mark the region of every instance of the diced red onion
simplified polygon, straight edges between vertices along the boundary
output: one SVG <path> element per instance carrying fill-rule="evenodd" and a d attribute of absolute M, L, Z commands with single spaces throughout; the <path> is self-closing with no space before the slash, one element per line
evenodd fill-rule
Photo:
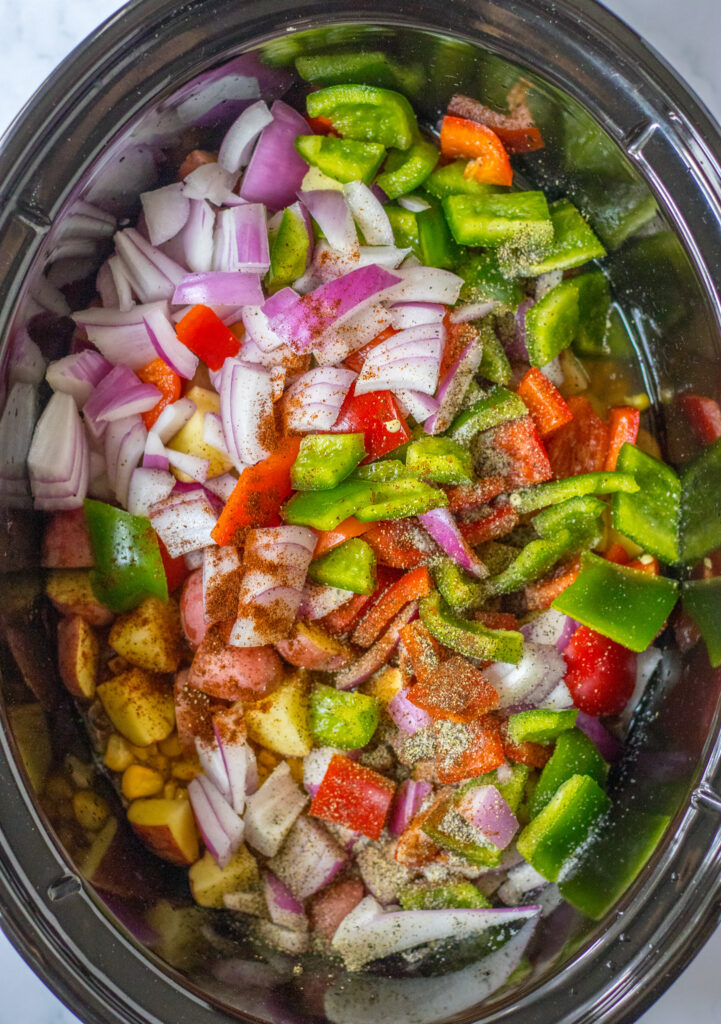
<path fill-rule="evenodd" d="M 140 197 L 149 238 L 152 245 L 159 246 L 176 236 L 186 224 L 190 211 L 190 202 L 181 183 L 172 184 L 149 192 L 141 193 Z"/>
<path fill-rule="evenodd" d="M 275 293 L 262 303 L 261 308 L 266 317 L 271 317 L 293 306 L 299 299 L 299 295 L 290 287 L 284 287 Z"/>
<path fill-rule="evenodd" d="M 567 686 L 562 679 L 550 692 L 548 695 L 541 700 L 538 707 L 551 710 L 564 710 L 574 707 L 573 699 Z"/>
<path fill-rule="evenodd" d="M 157 435 L 164 444 L 170 441 L 185 425 L 191 418 L 196 410 L 195 402 L 186 397 L 177 400 L 164 408 L 151 428 L 151 432 Z"/>
<path fill-rule="evenodd" d="M 400 196 L 397 201 L 401 207 L 412 212 L 421 212 L 430 208 L 430 203 L 419 196 L 416 195 Z"/>
<path fill-rule="evenodd" d="M 440 303 L 412 302 L 395 304 L 391 309 L 391 324 L 395 329 L 400 330 L 425 324 L 442 322 L 446 312 L 446 307 Z"/>
<path fill-rule="evenodd" d="M 308 921 L 303 906 L 293 895 L 289 888 L 272 872 L 266 871 L 263 875 L 263 889 L 268 911 L 272 922 L 280 926 L 291 930 L 304 932 L 308 930 Z"/>
<path fill-rule="evenodd" d="M 273 386 L 270 372 L 261 366 L 245 363 L 233 358 L 227 358 L 223 366 L 220 383 L 220 411 L 225 441 L 230 458 L 239 472 L 248 465 L 253 465 L 271 454 L 275 437 L 275 423 L 273 411 Z"/>
<path fill-rule="evenodd" d="M 388 216 L 381 203 L 368 186 L 358 180 L 344 185 L 343 190 L 347 204 L 356 223 L 360 229 L 368 245 L 390 246 L 394 245 L 394 235 Z"/>
<path fill-rule="evenodd" d="M 259 100 L 245 109 L 229 128 L 222 141 L 218 155 L 218 164 L 228 172 L 237 173 L 248 164 L 256 140 L 264 128 L 272 122 L 273 118 L 265 102 Z"/>
<path fill-rule="evenodd" d="M 198 550 L 186 553 L 183 557 L 184 562 L 187 569 L 191 573 L 197 569 L 202 568 L 203 561 L 204 549 L 198 549 Z"/>
<path fill-rule="evenodd" d="M 302 815 L 296 821 L 279 853 L 268 862 L 268 866 L 289 888 L 298 900 L 304 900 L 327 885 L 344 866 L 347 860 L 346 856 L 319 822 Z"/>
<path fill-rule="evenodd" d="M 583 731 L 596 746 L 606 761 L 614 763 L 620 760 L 623 750 L 623 746 L 604 726 L 597 717 L 593 717 L 579 710 L 576 721 L 576 727 Z"/>
<path fill-rule="evenodd" d="M 482 578 L 488 575 L 488 569 L 469 546 L 463 537 L 452 513 L 446 507 L 434 509 L 418 516 L 419 520 L 431 536 L 447 555 L 463 568 L 477 578 Z"/>
<path fill-rule="evenodd" d="M 231 546 L 206 547 L 204 552 L 202 588 L 204 615 L 205 621 L 209 623 L 220 621 L 227 617 L 226 607 L 228 589 L 235 581 L 235 590 L 238 590 L 241 564 L 238 548 Z"/>
<path fill-rule="evenodd" d="M 227 457 L 228 453 L 223 432 L 221 417 L 217 414 L 209 412 L 204 414 L 203 421 L 203 442 L 217 450 Z"/>
<path fill-rule="evenodd" d="M 164 543 L 171 557 L 178 557 L 187 553 L 213 544 L 211 532 L 217 521 L 217 515 L 203 489 L 199 487 L 191 492 L 179 493 L 175 492 L 166 499 L 151 507 L 149 515 L 154 528 Z"/>
<path fill-rule="evenodd" d="M 242 647 L 260 646 L 281 640 L 288 634 L 297 614 L 308 569 L 317 541 L 315 533 L 308 528 L 288 525 L 255 530 L 246 541 L 243 561 L 248 564 L 241 582 L 237 617 L 230 635 L 230 644 Z M 263 570 L 251 568 L 259 563 L 265 566 Z M 262 616 L 257 614 L 258 607 L 263 609 Z"/>
<path fill-rule="evenodd" d="M 526 315 L 529 309 L 535 304 L 535 300 L 530 298 L 525 300 L 520 304 L 515 316 L 515 321 L 514 338 L 508 342 L 504 342 L 505 352 L 509 359 L 515 362 L 527 362 L 529 358 L 528 350 L 526 340 Z"/>
<path fill-rule="evenodd" d="M 450 271 L 422 266 L 401 268 L 397 273 L 402 279 L 388 293 L 386 297 L 392 303 L 424 302 L 454 305 L 458 298 L 464 280 Z"/>
<path fill-rule="evenodd" d="M 206 776 L 199 775 L 189 783 L 188 793 L 195 818 L 209 852 L 220 868 L 224 868 L 243 840 L 244 824 L 222 794 Z"/>
<path fill-rule="evenodd" d="M 269 325 L 268 317 L 261 306 L 247 305 L 242 312 L 242 321 L 248 335 L 258 346 L 263 352 L 270 352 L 280 347 L 283 343 L 281 338 L 273 331 Z M 245 345 L 243 352 L 245 358 Z"/>
<path fill-rule="evenodd" d="M 102 439 L 107 473 L 110 485 L 114 488 L 119 458 L 124 439 L 133 431 L 137 432 L 137 428 L 143 425 L 141 416 L 137 414 L 108 424 L 103 433 Z"/>
<path fill-rule="evenodd" d="M 527 623 L 521 626 L 520 630 L 526 640 L 540 644 L 554 645 L 557 651 L 561 654 L 578 626 L 577 622 L 552 608 L 549 608 Z"/>
<path fill-rule="evenodd" d="M 93 308 L 72 313 L 72 317 L 77 324 L 85 329 L 89 340 L 112 364 L 123 364 L 134 370 L 138 370 L 154 359 L 157 353 L 151 341 L 143 317 L 158 309 L 163 315 L 167 308 L 166 302 L 136 306 L 125 312 L 113 309 Z"/>
<path fill-rule="evenodd" d="M 158 435 L 152 429 L 148 434 L 146 440 L 143 458 L 143 468 L 168 472 L 170 464 L 168 456 L 168 451 Z"/>
<path fill-rule="evenodd" d="M 262 131 L 241 183 L 240 196 L 250 202 L 262 202 L 272 211 L 283 209 L 292 204 L 307 170 L 307 164 L 294 149 L 296 136 L 308 133 L 308 124 L 298 112 L 280 100 L 276 100 L 270 110 L 273 120 Z"/>
<path fill-rule="evenodd" d="M 401 331 L 374 347 L 367 355 L 355 385 L 355 394 L 359 395 L 378 390 L 405 388 L 431 395 L 436 391 L 445 333 L 441 324 L 426 324 Z"/>
<path fill-rule="evenodd" d="M 397 389 L 394 393 L 404 408 L 406 414 L 410 415 L 419 423 L 424 423 L 427 419 L 438 411 L 439 405 L 438 401 L 431 396 L 419 391 L 403 389 Z"/>
<path fill-rule="evenodd" d="M 552 646 L 526 642 L 521 660 L 516 666 L 501 662 L 496 662 L 483 671 L 487 681 L 498 691 L 501 707 L 507 707 L 529 699 L 540 700 L 547 695 L 565 675 L 566 666 L 563 658 Z"/>
<path fill-rule="evenodd" d="M 214 494 L 224 503 L 228 500 L 238 482 L 238 478 L 231 473 L 227 473 L 220 476 L 208 479 L 205 483 L 206 490 Z"/>
<path fill-rule="evenodd" d="M 375 672 L 386 664 L 390 655 L 399 643 L 399 629 L 417 616 L 418 612 L 418 601 L 412 601 L 403 608 L 392 621 L 386 633 L 374 644 L 354 663 L 338 672 L 335 677 L 335 685 L 337 689 L 346 690 L 354 688 L 369 678 Z"/>
<path fill-rule="evenodd" d="M 313 354 L 318 364 L 325 365 L 340 363 L 350 354 L 371 341 L 390 325 L 390 314 L 383 305 L 375 303 L 355 314 L 346 318 L 326 331 L 313 349 Z"/>
<path fill-rule="evenodd" d="M 213 262 L 213 271 L 232 272 L 239 271 L 265 274 L 270 265 L 268 231 L 265 207 L 258 203 L 247 203 L 243 205 L 221 211 L 217 216 L 214 235 Z M 263 300 L 262 295 L 251 304 L 259 305 Z"/>
<path fill-rule="evenodd" d="M 510 844 L 518 829 L 519 823 L 505 799 L 494 785 L 484 785 L 471 787 L 461 798 L 456 807 L 457 811 L 475 828 L 483 834 L 484 839 L 499 849 L 504 849 Z"/>
<path fill-rule="evenodd" d="M 255 793 L 247 798 L 245 814 L 246 841 L 251 847 L 267 857 L 274 857 L 278 852 L 292 826 L 305 807 L 308 797 L 300 789 L 292 777 L 287 761 L 282 761 L 273 771 Z"/>
<path fill-rule="evenodd" d="M 161 250 L 150 244 L 135 228 L 128 228 L 116 233 L 114 237 L 117 252 L 120 257 L 132 287 L 141 302 L 146 303 L 164 299 L 170 299 L 177 284 L 186 273 L 185 269 L 165 255 Z"/>
<path fill-rule="evenodd" d="M 24 383 L 37 384 L 42 380 L 45 373 L 47 362 L 40 349 L 27 332 L 27 328 L 23 327 L 14 332 L 11 345 L 11 351 L 8 369 L 8 384 L 11 388 L 16 382 Z"/>
<path fill-rule="evenodd" d="M 471 340 L 448 370 L 442 379 L 435 396 L 440 404 L 438 412 L 424 422 L 425 433 L 438 434 L 446 430 L 459 410 L 471 381 L 480 366 L 482 354 L 482 345 L 480 337 L 476 336 Z"/>
<path fill-rule="evenodd" d="M 112 467 L 107 457 L 108 446 L 106 432 L 106 458 L 109 480 L 120 506 L 127 507 L 130 482 L 133 472 L 142 458 L 147 438 L 147 431 L 142 421 L 135 423 L 124 435 L 117 450 L 117 456 Z M 110 431 L 114 424 L 111 423 L 108 429 Z M 127 421 L 114 421 L 121 424 Z"/>
<path fill-rule="evenodd" d="M 238 173 L 230 173 L 217 162 L 210 162 L 199 166 L 189 173 L 184 180 L 184 193 L 188 199 L 197 200 L 206 200 L 220 206 L 234 187 L 238 177 Z"/>
<path fill-rule="evenodd" d="M 171 448 L 166 448 L 167 455 L 170 466 L 188 476 L 194 481 L 198 483 L 205 483 L 210 465 L 209 460 L 183 452 L 177 451 Z"/>
<path fill-rule="evenodd" d="M 99 269 L 96 276 L 96 289 L 101 301 L 101 305 L 106 308 L 110 307 L 115 309 L 120 308 L 120 301 L 109 262 L 106 260 Z"/>
<path fill-rule="evenodd" d="M 103 376 L 84 405 L 83 410 L 86 421 L 90 421 L 95 425 L 110 422 L 151 410 L 162 397 L 159 389 L 152 384 L 141 382 L 135 374 L 126 366 L 118 364 Z"/>
<path fill-rule="evenodd" d="M 118 255 L 112 255 L 107 261 L 106 265 L 109 269 L 117 301 L 107 302 L 103 299 L 103 306 L 116 308 L 121 311 L 129 311 L 133 309 L 134 301 L 131 283 L 122 260 Z"/>
<path fill-rule="evenodd" d="M 336 421 L 346 396 L 357 375 L 353 372 L 342 367 L 322 366 L 315 368 L 300 376 L 288 390 L 284 398 L 284 415 L 287 429 L 294 432 L 316 432 L 330 429 Z"/>
<path fill-rule="evenodd" d="M 311 796 L 315 795 L 327 771 L 334 755 L 346 753 L 338 748 L 324 746 L 313 749 L 303 760 L 303 786 Z"/>
<path fill-rule="evenodd" d="M 161 358 L 181 377 L 188 380 L 192 379 L 197 369 L 199 358 L 179 341 L 173 328 L 167 317 L 160 308 L 155 308 L 147 313 L 144 318 L 145 327 L 157 355 Z"/>
<path fill-rule="evenodd" d="M 389 828 L 391 835 L 398 836 L 404 831 L 418 812 L 427 796 L 431 793 L 433 788 L 431 784 L 424 780 L 405 779 L 400 785 L 396 791 L 390 813 Z"/>
<path fill-rule="evenodd" d="M 70 394 L 81 408 L 88 399 L 93 390 L 111 370 L 112 364 L 99 352 L 88 349 L 81 352 L 69 355 L 53 362 L 47 367 L 46 380 L 54 391 Z"/>
<path fill-rule="evenodd" d="M 232 306 L 257 305 L 264 300 L 258 272 L 240 272 L 236 271 L 231 273 L 216 271 L 185 275 L 176 288 L 171 301 L 176 305 L 199 304 L 214 306 Z"/>
<path fill-rule="evenodd" d="M 245 740 L 244 713 L 242 707 L 232 706 L 215 713 L 213 717 L 213 726 L 216 743 L 221 755 L 227 778 L 228 799 L 236 813 L 242 813 L 245 805 L 246 793 L 254 792 L 257 787 L 257 771 L 253 752 Z M 252 776 L 256 772 L 255 784 L 251 790 Z"/>
<path fill-rule="evenodd" d="M 310 581 L 306 581 L 302 595 L 301 603 L 298 612 L 298 617 L 311 621 L 321 618 L 347 603 L 353 595 L 352 591 L 320 585 Z"/>
<path fill-rule="evenodd" d="M 498 895 L 505 904 L 513 906 L 519 903 L 527 893 L 532 892 L 548 885 L 548 881 L 527 862 L 523 861 L 509 870 L 506 880 L 498 890 Z"/>
<path fill-rule="evenodd" d="M 131 474 L 127 502 L 127 511 L 134 515 L 147 517 L 151 506 L 168 497 L 172 491 L 175 483 L 175 478 L 168 471 L 143 467 L 136 467 Z"/>
<path fill-rule="evenodd" d="M 311 216 L 317 223 L 331 248 L 340 252 L 354 253 L 358 248 L 357 233 L 349 207 L 342 192 L 334 189 L 320 189 L 309 191 L 300 191 L 298 197 Z"/>
<path fill-rule="evenodd" d="M 393 698 L 386 709 L 397 727 L 406 734 L 412 735 L 431 724 L 432 720 L 428 712 L 418 707 L 408 700 L 408 689 L 401 689 Z"/>
<path fill-rule="evenodd" d="M 457 307 L 450 312 L 449 318 L 452 323 L 465 323 L 481 319 L 494 310 L 498 306 L 498 301 L 487 301 L 472 303 Z"/>
<path fill-rule="evenodd" d="M 212 265 L 215 213 L 209 203 L 203 200 L 190 200 L 190 210 L 188 219 L 181 235 L 181 239 L 185 257 L 185 262 L 190 271 L 197 273 L 210 271 Z"/>
<path fill-rule="evenodd" d="M 52 396 L 36 425 L 27 456 L 27 460 L 31 489 L 36 508 L 48 511 L 80 507 L 87 493 L 89 473 L 89 455 L 87 438 L 74 399 L 68 395 L 56 391 Z M 31 385 L 15 384 L 13 391 L 19 394 L 25 389 L 33 390 Z"/>
<path fill-rule="evenodd" d="M 541 368 L 543 373 L 550 382 L 558 388 L 563 387 L 565 380 L 565 375 L 561 365 L 558 355 L 553 360 L 546 364 Z"/>

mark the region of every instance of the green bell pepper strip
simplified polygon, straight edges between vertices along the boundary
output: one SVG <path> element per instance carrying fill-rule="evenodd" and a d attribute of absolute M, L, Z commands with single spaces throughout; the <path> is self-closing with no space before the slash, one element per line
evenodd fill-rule
<path fill-rule="evenodd" d="M 349 434 L 307 434 L 301 441 L 299 453 L 291 469 L 291 484 L 295 490 L 330 490 L 343 481 L 358 465 L 366 455 L 363 433 L 351 433 Z"/>
<path fill-rule="evenodd" d="M 310 117 L 325 117 L 330 119 L 335 129 L 342 137 L 354 140 L 379 143 L 385 146 L 407 151 L 418 136 L 416 117 L 411 104 L 403 95 L 392 90 L 357 84 L 343 84 L 328 87 L 319 91 L 310 93 L 307 98 L 307 111 Z"/>
<path fill-rule="evenodd" d="M 363 142 L 336 138 L 332 136 L 306 135 L 298 135 L 295 140 L 296 151 L 310 165 L 316 167 L 324 174 L 342 183 L 347 183 L 358 180 L 369 183 L 382 163 L 386 153 L 385 147 L 377 143 Z"/>
<path fill-rule="evenodd" d="M 406 453 L 406 469 L 409 474 L 437 483 L 449 485 L 469 484 L 474 482 L 471 453 L 449 437 L 426 437 L 419 440 L 411 442 Z"/>
<path fill-rule="evenodd" d="M 453 801 L 457 804 L 470 789 L 480 786 L 491 785 L 497 789 L 513 813 L 517 814 L 524 796 L 530 773 L 530 769 L 527 765 L 515 762 L 510 765 L 511 773 L 511 778 L 503 782 L 499 782 L 497 769 L 461 784 L 456 791 Z"/>
<path fill-rule="evenodd" d="M 272 237 L 270 248 L 270 268 L 266 276 L 266 286 L 271 293 L 290 285 L 305 272 L 310 242 L 306 225 L 300 214 L 290 206 L 284 210 L 278 229 Z"/>
<path fill-rule="evenodd" d="M 560 735 L 574 727 L 578 713 L 576 709 L 560 710 L 534 709 L 511 715 L 508 719 L 507 724 L 508 736 L 514 744 L 520 744 L 526 742 L 532 742 L 542 744 L 549 744 L 558 739 Z"/>
<path fill-rule="evenodd" d="M 456 273 L 464 279 L 457 306 L 463 306 L 469 303 L 496 302 L 501 311 L 515 313 L 523 299 L 523 290 L 518 280 L 509 280 L 502 273 L 497 255 L 493 250 L 481 253 L 474 253 L 465 258 L 456 269 Z"/>
<path fill-rule="evenodd" d="M 709 579 L 683 581 L 682 588 L 683 608 L 698 627 L 706 644 L 711 666 L 715 668 L 721 665 L 721 577 Z"/>
<path fill-rule="evenodd" d="M 603 526 L 600 520 L 593 519 L 582 524 L 579 520 L 572 530 L 559 527 L 551 537 L 531 541 L 524 546 L 517 557 L 503 572 L 485 581 L 486 587 L 494 594 L 512 593 L 543 577 L 561 560 L 584 549 L 595 547 L 603 538 Z"/>
<path fill-rule="evenodd" d="M 404 478 L 408 478 L 409 474 L 404 463 L 399 459 L 390 458 L 385 460 L 381 460 L 358 467 L 353 474 L 353 479 L 359 479 L 374 482 L 384 482 Z"/>
<path fill-rule="evenodd" d="M 440 847 L 448 850 L 477 865 L 494 868 L 500 864 L 502 853 L 495 845 L 481 840 L 476 829 L 455 808 L 453 795 L 449 795 L 447 799 L 441 802 L 431 813 L 421 826 L 421 830 Z"/>
<path fill-rule="evenodd" d="M 347 480 L 330 490 L 324 491 L 301 491 L 292 496 L 281 511 L 285 522 L 295 525 L 306 525 L 321 530 L 332 530 L 345 519 L 354 515 L 361 506 L 366 505 L 372 500 L 373 489 L 368 482 L 356 480 Z"/>
<path fill-rule="evenodd" d="M 579 532 L 585 534 L 590 526 L 604 513 L 606 507 L 605 503 L 599 499 L 589 496 L 571 498 L 556 505 L 552 505 L 537 514 L 533 520 L 533 525 L 539 536 L 544 539 L 553 539 L 557 531 L 561 529 L 567 529 L 573 534 Z"/>
<path fill-rule="evenodd" d="M 652 576 L 642 571 L 615 564 L 587 552 L 582 555 L 581 569 L 575 581 L 553 601 L 552 607 L 633 651 L 642 652 L 649 646 L 663 627 L 676 602 L 678 594 L 678 581 L 659 576 Z"/>
<path fill-rule="evenodd" d="M 681 541 L 681 557 L 685 563 L 694 562 L 721 545 L 721 438 L 708 447 L 686 468 L 681 478 L 682 491 L 680 525 Z"/>
<path fill-rule="evenodd" d="M 376 588 L 376 556 L 370 545 L 358 536 L 342 543 L 311 562 L 308 571 L 309 578 L 316 583 L 369 596 Z"/>
<path fill-rule="evenodd" d="M 371 522 L 389 519 L 405 518 L 417 515 L 448 504 L 448 499 L 444 492 L 416 479 L 399 479 L 386 482 L 381 481 L 372 485 L 373 489 L 372 499 L 366 504 L 358 508 L 354 514 L 360 522 Z"/>
<path fill-rule="evenodd" d="M 367 745 L 377 729 L 379 720 L 379 700 L 358 692 L 340 691 L 331 686 L 317 685 L 310 694 L 309 721 L 311 733 L 315 742 L 321 746 L 330 746 L 345 749 L 358 749 Z"/>
<path fill-rule="evenodd" d="M 634 476 L 640 488 L 634 493 L 615 493 L 611 505 L 613 527 L 669 565 L 679 562 L 679 526 L 681 510 L 681 482 L 672 468 L 649 455 L 632 444 L 626 443 L 621 447 L 617 461 L 617 471 Z"/>
<path fill-rule="evenodd" d="M 406 152 L 390 153 L 383 171 L 376 179 L 376 183 L 391 200 L 405 195 L 422 185 L 434 169 L 440 157 L 439 151 L 435 145 L 419 137 Z"/>
<path fill-rule="evenodd" d="M 510 497 L 510 502 L 519 513 L 523 514 L 576 497 L 587 495 L 612 493 L 620 491 L 634 493 L 639 490 L 639 486 L 632 474 L 615 471 L 583 474 L 541 484 L 513 493 Z"/>
<path fill-rule="evenodd" d="M 491 324 L 483 321 L 478 326 L 482 342 L 482 355 L 479 367 L 479 374 L 491 382 L 501 385 L 507 385 L 511 382 L 512 376 L 511 366 L 502 344 Z"/>
<path fill-rule="evenodd" d="M 451 234 L 445 217 L 441 208 L 437 204 L 433 204 L 428 208 L 416 214 L 419 242 L 419 257 L 424 265 L 448 270 L 455 268 L 461 257 L 461 250 Z"/>
<path fill-rule="evenodd" d="M 428 910 L 458 908 L 465 909 L 491 909 L 491 904 L 481 892 L 470 882 L 456 882 L 438 886 L 431 886 L 418 884 L 404 886 L 399 890 L 398 897 L 401 907 L 405 910 Z"/>
<path fill-rule="evenodd" d="M 436 590 L 421 600 L 419 609 L 421 621 L 429 631 L 439 642 L 468 657 L 516 664 L 520 661 L 523 651 L 523 635 L 516 631 L 490 629 L 479 622 L 470 622 L 456 616 Z"/>
<path fill-rule="evenodd" d="M 389 204 L 384 207 L 393 231 L 395 245 L 399 248 L 410 248 L 419 256 L 419 240 L 417 218 L 416 213 L 393 204 Z"/>
<path fill-rule="evenodd" d="M 484 196 L 498 193 L 504 191 L 501 187 L 478 182 L 472 178 L 465 178 L 463 173 L 469 161 L 457 160 L 451 163 L 436 168 L 425 181 L 424 187 L 427 192 L 439 199 L 452 195 L 462 194 L 476 196 Z"/>
<path fill-rule="evenodd" d="M 453 559 L 445 557 L 433 562 L 432 567 L 432 574 L 438 590 L 442 597 L 453 610 L 464 612 L 480 608 L 492 593 L 489 589 L 459 566 Z"/>
<path fill-rule="evenodd" d="M 575 351 L 579 354 L 595 355 L 608 353 L 619 355 L 623 358 L 628 358 L 630 354 L 627 349 L 624 353 L 612 352 L 607 339 L 611 337 L 611 324 L 609 320 L 611 305 L 611 297 L 609 283 L 604 273 L 598 269 L 578 276 L 572 279 L 578 296 L 579 324 L 572 344 Z"/>
<path fill-rule="evenodd" d="M 167 580 L 157 536 L 147 518 L 134 515 L 97 500 L 85 499 L 84 507 L 94 561 L 90 576 L 91 585 L 96 598 L 113 612 L 120 613 L 135 607 L 148 597 L 154 597 L 164 601 L 168 600 Z"/>
<path fill-rule="evenodd" d="M 296 68 L 301 78 L 316 85 L 327 86 L 354 83 L 391 88 L 400 84 L 399 79 L 408 73 L 407 69 L 398 66 L 382 52 L 361 52 L 347 54 L 300 56 L 295 61 Z"/>
<path fill-rule="evenodd" d="M 572 280 L 561 282 L 544 295 L 539 301 L 526 312 L 525 322 L 526 328 L 526 339 L 530 363 L 540 369 L 549 363 L 563 350 L 571 345 L 577 333 L 580 321 L 578 292 Z"/>
<path fill-rule="evenodd" d="M 524 276 L 536 276 L 556 270 L 565 270 L 582 265 L 593 259 L 603 258 L 606 254 L 605 249 L 577 208 L 567 199 L 561 199 L 550 204 L 549 209 L 554 230 L 554 240 L 551 250 L 544 259 L 528 265 L 524 270 Z"/>
<path fill-rule="evenodd" d="M 466 195 L 450 195 L 443 199 L 443 207 L 452 233 L 458 244 L 494 248 L 511 245 L 519 247 L 535 256 L 536 252 L 548 252 L 553 242 L 553 226 L 545 197 L 539 190 L 504 194 L 489 194 L 484 196 Z"/>
<path fill-rule="evenodd" d="M 521 398 L 515 393 L 497 385 L 486 396 L 458 414 L 453 421 L 447 435 L 459 444 L 468 444 L 476 434 L 512 420 L 527 416 L 529 411 Z"/>
<path fill-rule="evenodd" d="M 610 807 L 610 799 L 590 776 L 577 774 L 568 779 L 558 790 L 548 804 L 523 830 L 517 839 L 517 849 L 533 868 L 550 881 L 556 881 L 567 863 L 584 844 Z"/>

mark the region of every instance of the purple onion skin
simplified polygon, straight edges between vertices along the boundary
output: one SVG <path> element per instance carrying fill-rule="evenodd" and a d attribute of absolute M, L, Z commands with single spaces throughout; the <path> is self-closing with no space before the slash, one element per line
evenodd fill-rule
<path fill-rule="evenodd" d="M 614 763 L 621 759 L 624 747 L 601 723 L 598 718 L 590 716 L 579 710 L 576 722 L 577 728 L 581 729 L 598 748 L 605 760 Z"/>

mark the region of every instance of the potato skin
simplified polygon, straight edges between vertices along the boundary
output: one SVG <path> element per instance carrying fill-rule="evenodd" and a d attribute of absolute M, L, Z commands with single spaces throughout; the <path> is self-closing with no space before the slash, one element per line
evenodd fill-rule
<path fill-rule="evenodd" d="M 58 666 L 63 683 L 72 695 L 80 699 L 91 700 L 94 696 L 98 676 L 99 660 L 99 642 L 91 626 L 78 614 L 61 619 L 58 625 Z"/>

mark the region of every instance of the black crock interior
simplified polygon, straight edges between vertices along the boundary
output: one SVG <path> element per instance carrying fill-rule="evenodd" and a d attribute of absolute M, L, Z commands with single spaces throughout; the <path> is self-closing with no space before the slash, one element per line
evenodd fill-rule
<path fill-rule="evenodd" d="M 363 0 L 354 3 L 209 2 L 180 5 L 153 1 L 131 4 L 65 62 L 14 126 L 0 155 L 0 294 L 4 327 L 25 308 L 52 251 L 63 214 L 78 197 L 109 203 L 118 211 L 131 213 L 133 193 L 152 185 L 146 174 L 179 126 L 178 109 L 227 74 L 257 77 L 265 99 L 293 91 L 292 57 L 300 53 L 380 49 L 411 70 L 408 92 L 426 124 L 433 126 L 455 90 L 499 101 L 520 73 L 531 82 L 529 101 L 548 144 L 544 152 L 526 158 L 520 172 L 551 195 L 570 194 L 612 244 L 608 267 L 632 346 L 628 355 L 652 397 L 651 423 L 671 462 L 683 462 L 687 441 L 671 410 L 674 393 L 691 388 L 706 393 L 721 368 L 719 299 L 713 284 L 720 272 L 719 139 L 707 114 L 641 42 L 602 9 L 588 2 L 420 2 L 405 7 Z M 610 841 L 590 853 L 586 870 L 614 906 L 599 923 L 562 907 L 546 918 L 528 950 L 534 969 L 514 985 L 490 994 L 481 971 L 428 979 L 336 979 L 323 1004 L 324 967 L 298 977 L 280 961 L 232 988 L 195 969 L 185 977 L 139 947 L 117 921 L 96 893 L 62 851 L 37 805 L 21 764 L 7 709 L 38 699 L 45 709 L 57 754 L 83 743 L 69 701 L 58 688 L 52 662 L 52 625 L 40 595 L 38 521 L 27 509 L 0 509 L 1 641 L 5 727 L 0 750 L 0 895 L 4 927 L 25 957 L 83 1020 L 229 1022 L 239 1015 L 275 1024 L 318 1018 L 353 1024 L 386 1018 L 402 1022 L 480 1019 L 509 1022 L 632 1020 L 654 999 L 693 955 L 715 924 L 719 889 L 716 826 L 721 812 L 718 723 L 720 674 L 699 650 L 684 660 L 668 640 L 664 662 L 635 721 L 628 755 L 613 779 L 617 800 Z M 622 193 L 642 203 L 647 213 L 627 238 L 615 237 L 607 206 Z M 662 821 L 670 822 L 652 858 L 623 896 L 624 870 Z M 142 904 L 154 883 L 134 855 L 118 871 Z M 224 107 L 202 111 L 200 138 L 211 141 L 232 115 Z M 124 918 L 114 884 L 109 905 Z"/>

